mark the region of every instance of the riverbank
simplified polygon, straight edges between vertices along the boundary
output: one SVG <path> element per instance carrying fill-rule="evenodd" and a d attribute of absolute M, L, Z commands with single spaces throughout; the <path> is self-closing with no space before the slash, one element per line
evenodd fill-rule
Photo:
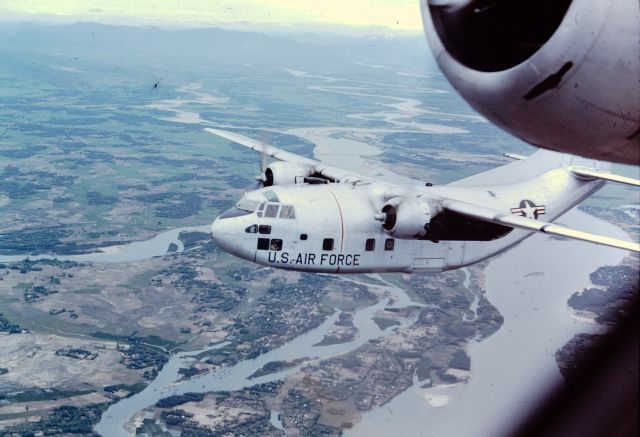
<path fill-rule="evenodd" d="M 498 332 L 483 341 L 471 343 L 467 349 L 471 360 L 471 377 L 467 383 L 452 386 L 423 389 L 416 384 L 382 408 L 378 408 L 363 417 L 362 421 L 344 435 L 351 436 L 387 436 L 390 432 L 424 436 L 487 436 L 508 434 L 508 430 L 540 402 L 541 396 L 563 381 L 555 361 L 555 352 L 578 332 L 593 332 L 594 324 L 572 318 L 567 305 L 567 298 L 590 283 L 589 275 L 602 265 L 617 265 L 625 255 L 624 251 L 573 241 L 562 240 L 536 235 L 507 252 L 491 260 L 485 271 L 487 297 L 498 309 L 504 317 L 504 324 Z M 624 231 L 614 225 L 573 209 L 562 218 L 569 225 L 618 238 L 626 238 Z M 432 405 L 434 399 L 438 401 L 436 406 Z"/>

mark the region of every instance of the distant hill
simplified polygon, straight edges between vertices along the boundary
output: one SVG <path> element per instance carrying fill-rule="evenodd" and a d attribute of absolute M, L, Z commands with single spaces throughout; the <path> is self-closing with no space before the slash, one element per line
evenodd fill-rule
<path fill-rule="evenodd" d="M 166 67 L 168 61 L 177 67 L 195 63 L 213 68 L 229 65 L 247 64 L 247 69 L 274 66 L 295 68 L 305 64 L 307 70 L 324 71 L 335 71 L 357 62 L 366 63 L 384 62 L 385 66 L 403 66 L 434 64 L 426 42 L 423 37 L 401 37 L 393 38 L 324 36 L 320 34 L 304 34 L 297 40 L 288 36 L 279 36 L 214 28 L 205 29 L 172 30 L 153 27 L 114 26 L 92 23 L 80 23 L 63 25 L 0 23 L 0 52 L 4 58 L 31 58 L 33 62 L 51 62 L 62 59 L 74 59 L 81 65 L 89 61 L 100 62 L 111 68 L 125 67 L 129 63 L 146 63 L 150 68 Z"/>

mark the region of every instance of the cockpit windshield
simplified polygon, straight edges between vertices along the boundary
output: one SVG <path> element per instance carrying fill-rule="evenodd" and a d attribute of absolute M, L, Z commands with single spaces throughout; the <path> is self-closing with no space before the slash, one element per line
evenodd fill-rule
<path fill-rule="evenodd" d="M 224 212 L 219 218 L 223 219 L 226 218 L 237 217 L 250 214 L 257 211 L 257 217 L 295 219 L 296 217 L 293 205 L 281 205 L 279 200 L 275 193 L 269 190 L 261 193 L 257 197 L 255 193 L 247 193 L 236 203 L 234 207 Z"/>
<path fill-rule="evenodd" d="M 245 196 L 238 201 L 234 207 L 224 212 L 219 218 L 222 219 L 242 216 L 252 214 L 258 207 L 260 201 L 248 198 Z"/>
<path fill-rule="evenodd" d="M 260 202 L 260 201 L 244 197 L 240 199 L 240 200 L 236 205 L 235 207 L 239 209 L 251 212 L 254 212 L 258 206 Z"/>

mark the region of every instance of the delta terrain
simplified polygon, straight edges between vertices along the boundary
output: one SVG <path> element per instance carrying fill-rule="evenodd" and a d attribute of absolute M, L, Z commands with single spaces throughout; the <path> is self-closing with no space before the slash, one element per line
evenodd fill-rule
<path fill-rule="evenodd" d="M 125 429 L 148 436 L 273 435 L 338 435 L 357 424 L 364 413 L 383 405 L 413 385 L 461 384 L 474 375 L 466 346 L 488 337 L 502 326 L 502 316 L 487 298 L 482 264 L 437 275 L 380 274 L 345 277 L 280 271 L 247 263 L 220 251 L 210 239 L 205 227 L 254 185 L 260 158 L 204 131 L 205 127 L 232 129 L 303 155 L 337 152 L 321 147 L 337 140 L 363 146 L 352 153 L 372 177 L 383 169 L 438 185 L 507 163 L 502 152 L 531 153 L 533 149 L 501 132 L 473 112 L 454 92 L 437 69 L 422 38 L 265 35 L 216 29 L 178 30 L 108 26 L 87 23 L 59 26 L 1 23 L 0 28 L 0 316 L 0 436 L 55 435 L 95 435 L 94 427 L 108 407 L 145 390 L 180 352 L 194 355 L 179 368 L 177 380 L 151 404 L 132 412 Z M 567 309 L 602 322 L 613 320 L 621 302 L 637 291 L 638 257 L 628 256 L 620 266 L 604 266 L 592 274 L 592 289 L 574 290 Z M 625 228 L 633 238 L 638 238 L 638 194 L 625 188 L 607 187 L 581 208 Z M 180 391 L 181 384 L 191 384 L 292 346 L 296 340 L 320 331 L 320 339 L 301 353 L 263 363 L 233 389 Z M 143 254 L 127 259 L 128 247 L 170 232 L 176 236 L 144 246 Z M 560 368 L 571 367 L 573 347 L 558 352 Z"/>

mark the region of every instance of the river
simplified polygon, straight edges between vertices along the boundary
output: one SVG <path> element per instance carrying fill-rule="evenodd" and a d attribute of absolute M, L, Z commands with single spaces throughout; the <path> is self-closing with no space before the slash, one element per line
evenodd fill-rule
<path fill-rule="evenodd" d="M 495 334 L 484 340 L 470 343 L 467 351 L 471 358 L 471 376 L 468 382 L 451 386 L 422 389 L 417 383 L 387 404 L 366 413 L 361 421 L 345 436 L 386 436 L 394 434 L 420 436 L 504 436 L 522 416 L 536 407 L 548 389 L 563 382 L 555 361 L 554 353 L 578 332 L 595 332 L 599 328 L 592 323 L 571 317 L 566 300 L 575 292 L 590 285 L 589 274 L 601 266 L 619 264 L 625 255 L 624 251 L 577 241 L 560 240 L 540 235 L 535 235 L 509 251 L 493 259 L 484 271 L 487 297 L 504 317 L 504 324 Z M 573 209 L 561 219 L 569 225 L 618 238 L 628 238 L 620 228 Z"/>
<path fill-rule="evenodd" d="M 366 283 L 369 287 L 379 289 L 384 292 L 385 298 L 370 306 L 356 312 L 353 318 L 353 325 L 360 331 L 355 339 L 345 343 L 322 346 L 316 346 L 321 340 L 338 318 L 338 311 L 329 317 L 319 326 L 295 338 L 291 341 L 254 359 L 241 361 L 233 366 L 219 369 L 176 384 L 180 377 L 177 370 L 195 360 L 194 356 L 208 349 L 218 348 L 224 345 L 217 345 L 203 350 L 177 354 L 171 357 L 158 376 L 145 390 L 131 397 L 120 401 L 110 407 L 103 415 L 101 421 L 95 426 L 95 431 L 106 437 L 120 437 L 135 435 L 136 413 L 145 408 L 151 406 L 163 397 L 190 392 L 232 391 L 251 386 L 281 379 L 298 371 L 302 366 L 347 353 L 357 348 L 372 339 L 379 338 L 390 333 L 393 329 L 381 330 L 373 320 L 373 315 L 378 311 L 389 306 L 399 308 L 414 304 L 402 289 L 385 281 L 378 275 L 372 275 L 380 284 Z M 252 379 L 247 378 L 267 363 L 273 361 L 289 361 L 297 359 L 306 359 L 301 363 L 294 367 L 275 373 Z M 406 319 L 397 329 L 415 322 L 415 319 Z M 343 277 L 346 282 L 360 282 L 348 277 Z"/>
<path fill-rule="evenodd" d="M 47 259 L 54 258 L 63 261 L 116 263 L 121 262 L 129 262 L 142 260 L 166 254 L 170 244 L 172 243 L 178 246 L 176 253 L 184 251 L 184 245 L 178 238 L 180 233 L 185 232 L 204 232 L 209 233 L 209 226 L 197 226 L 191 227 L 176 228 L 163 232 L 148 240 L 132 242 L 127 244 L 107 247 L 101 249 L 101 251 L 87 254 L 71 255 L 64 256 L 43 254 L 42 255 L 28 256 L 30 260 Z M 23 255 L 0 255 L 0 262 L 15 262 L 24 260 L 27 256 Z"/>

